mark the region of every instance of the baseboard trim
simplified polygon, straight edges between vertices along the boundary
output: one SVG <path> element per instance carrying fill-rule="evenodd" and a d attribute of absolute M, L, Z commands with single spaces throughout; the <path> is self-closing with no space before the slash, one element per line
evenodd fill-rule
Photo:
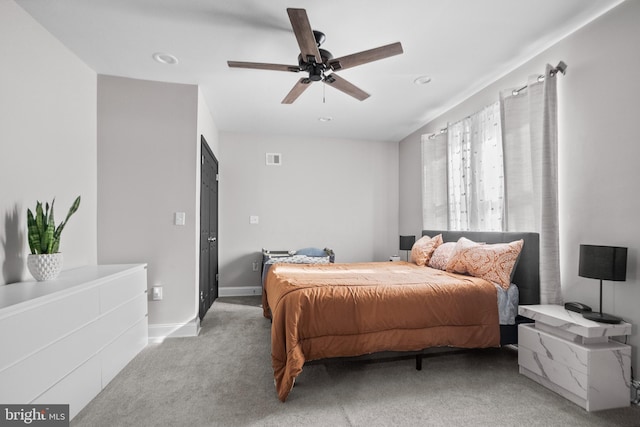
<path fill-rule="evenodd" d="M 245 296 L 262 295 L 262 288 L 258 286 L 247 286 L 245 287 L 220 287 L 218 291 L 219 297 L 226 297 Z"/>
<path fill-rule="evenodd" d="M 160 343 L 167 338 L 186 337 L 193 337 L 198 336 L 200 329 L 200 319 L 197 315 L 196 318 L 189 321 L 183 324 L 149 324 L 148 329 L 148 333 L 149 343 Z"/>

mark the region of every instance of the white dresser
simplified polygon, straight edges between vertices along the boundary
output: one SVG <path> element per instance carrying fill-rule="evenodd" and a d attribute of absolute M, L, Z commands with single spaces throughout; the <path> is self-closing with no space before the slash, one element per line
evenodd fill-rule
<path fill-rule="evenodd" d="M 585 319 L 581 314 L 570 311 L 559 305 L 530 305 L 519 307 L 519 314 L 535 321 L 534 324 L 520 324 L 518 332 L 518 357 L 520 373 L 554 391 L 589 411 L 608 409 L 630 406 L 630 387 L 631 347 L 610 338 L 631 335 L 632 325 L 628 323 L 614 324 L 604 324 Z"/>
<path fill-rule="evenodd" d="M 147 272 L 145 264 L 89 266 L 63 271 L 57 279 L 43 282 L 22 282 L 0 287 L 0 402 L 10 404 L 69 404 L 71 419 L 107 385 L 126 364 L 148 344 L 147 303 Z"/>

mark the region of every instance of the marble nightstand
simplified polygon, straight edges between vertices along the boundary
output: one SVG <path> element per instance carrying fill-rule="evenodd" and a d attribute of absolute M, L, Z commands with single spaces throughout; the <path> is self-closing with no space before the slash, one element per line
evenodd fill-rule
<path fill-rule="evenodd" d="M 630 406 L 630 387 L 631 347 L 609 338 L 630 335 L 632 327 L 630 323 L 610 324 L 600 323 L 585 319 L 581 314 L 570 311 L 559 305 L 527 305 L 518 307 L 519 314 L 535 321 L 535 323 L 521 324 L 518 330 L 518 360 L 520 373 L 561 395 L 589 411 L 608 409 Z"/>

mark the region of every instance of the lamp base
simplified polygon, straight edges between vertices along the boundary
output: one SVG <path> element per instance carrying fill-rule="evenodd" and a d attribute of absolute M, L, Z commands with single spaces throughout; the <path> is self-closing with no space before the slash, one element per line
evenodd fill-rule
<path fill-rule="evenodd" d="M 598 322 L 602 323 L 613 324 L 618 324 L 622 322 L 622 319 L 615 316 L 604 313 L 596 312 L 583 312 L 582 314 L 584 318 Z"/>

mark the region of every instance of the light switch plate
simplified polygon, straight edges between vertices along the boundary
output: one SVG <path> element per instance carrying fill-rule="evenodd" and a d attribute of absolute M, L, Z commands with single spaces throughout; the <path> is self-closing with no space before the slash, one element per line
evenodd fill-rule
<path fill-rule="evenodd" d="M 184 226 L 186 221 L 186 217 L 185 212 L 175 212 L 175 222 L 174 220 L 175 225 L 182 226 Z"/>
<path fill-rule="evenodd" d="M 257 216 L 250 216 L 250 224 L 258 224 L 259 222 L 259 217 Z"/>

